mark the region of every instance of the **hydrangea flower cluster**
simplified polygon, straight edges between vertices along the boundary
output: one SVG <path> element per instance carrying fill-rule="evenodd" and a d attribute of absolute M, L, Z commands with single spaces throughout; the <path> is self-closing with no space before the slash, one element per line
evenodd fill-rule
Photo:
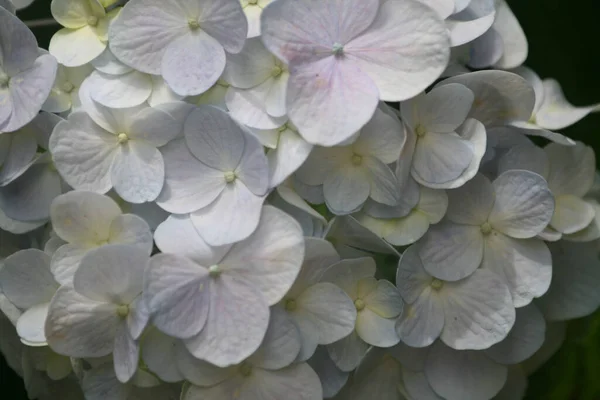
<path fill-rule="evenodd" d="M 555 79 L 542 79 L 524 65 L 529 45 L 505 0 L 52 0 L 51 14 L 62 27 L 53 37 L 48 51 L 39 48 L 32 32 L 13 12 L 25 2 L 0 1 L 0 351 L 25 382 L 30 398 L 88 400 L 322 400 L 455 400 L 522 399 L 529 375 L 561 345 L 565 321 L 593 313 L 600 304 L 600 186 L 593 149 L 557 132 L 600 108 L 571 106 Z"/>

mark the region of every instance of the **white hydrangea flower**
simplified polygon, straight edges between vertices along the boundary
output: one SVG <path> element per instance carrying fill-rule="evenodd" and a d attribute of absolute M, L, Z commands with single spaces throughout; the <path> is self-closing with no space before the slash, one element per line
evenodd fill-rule
<path fill-rule="evenodd" d="M 107 46 L 109 24 L 119 13 L 120 7 L 107 12 L 99 0 L 52 0 L 51 5 L 52 16 L 64 28 L 55 33 L 50 41 L 49 50 L 59 63 L 69 67 L 77 67 L 88 63 L 103 53 Z"/>
<path fill-rule="evenodd" d="M 163 189 L 165 169 L 163 157 L 157 148 L 163 146 L 180 134 L 182 124 L 160 109 L 143 106 L 125 109 L 109 109 L 87 98 L 82 94 L 83 109 L 70 114 L 67 120 L 58 124 L 50 139 L 50 148 L 56 167 L 67 183 L 76 189 L 105 193 L 112 188 L 125 200 L 134 203 L 141 203 L 155 200 Z"/>
<path fill-rule="evenodd" d="M 405 246 L 413 243 L 420 239 L 427 231 L 431 225 L 439 223 L 446 213 L 448 205 L 448 198 L 445 190 L 436 190 L 421 186 L 418 189 L 418 202 L 413 207 L 402 203 L 398 206 L 392 207 L 371 201 L 367 202 L 362 212 L 355 216 L 360 223 L 394 246 Z"/>
<path fill-rule="evenodd" d="M 134 0 L 128 2 L 110 28 L 109 37 L 111 51 L 121 62 L 142 72 L 155 75 L 161 75 L 174 92 L 180 95 L 195 95 L 205 92 L 217 81 L 225 69 L 226 53 L 237 53 L 241 51 L 248 31 L 248 23 L 238 0 Z"/>
<path fill-rule="evenodd" d="M 190 217 L 199 233 L 208 244 L 216 246 L 232 243 L 246 238 L 256 229 L 269 184 L 268 173 L 268 162 L 262 147 L 256 138 L 247 132 L 222 110 L 209 106 L 203 106 L 190 113 L 186 120 L 184 131 L 185 138 L 174 141 L 162 149 L 162 154 L 165 160 L 165 185 L 156 203 L 169 212 L 180 214 L 191 213 Z"/>
<path fill-rule="evenodd" d="M 57 235 L 63 242 L 56 245 L 56 250 L 52 256 L 52 271 L 57 281 L 64 285 L 71 283 L 74 275 L 83 257 L 91 250 L 107 244 L 125 244 L 135 246 L 149 256 L 152 250 L 153 240 L 148 224 L 140 217 L 130 214 L 123 214 L 117 203 L 107 196 L 85 191 L 72 191 L 55 198 L 50 210 L 52 226 Z"/>
<path fill-rule="evenodd" d="M 77 109 L 81 104 L 79 97 L 79 90 L 83 82 L 93 71 L 93 67 L 87 64 L 77 67 L 67 67 L 59 65 L 54 85 L 47 100 L 41 108 L 45 111 L 55 113 L 61 113 Z"/>
<path fill-rule="evenodd" d="M 554 196 L 555 208 L 550 224 L 542 236 L 548 239 L 557 235 L 557 240 L 563 234 L 576 234 L 590 225 L 595 217 L 595 207 L 582 198 L 589 192 L 594 182 L 596 161 L 593 149 L 578 141 L 575 146 L 564 146 L 554 143 L 548 144 L 543 150 L 532 145 L 515 146 L 498 161 L 498 173 L 513 169 L 520 169 L 532 171 L 544 177 L 548 183 L 548 187 Z"/>
<path fill-rule="evenodd" d="M 525 135 L 539 136 L 564 145 L 574 145 L 572 140 L 558 133 L 541 128 L 528 122 L 535 108 L 536 96 L 533 87 L 522 77 L 512 72 L 493 70 L 488 70 L 463 74 L 446 79 L 437 85 L 443 85 L 458 83 L 468 87 L 473 93 L 475 97 L 471 111 L 468 116 L 483 123 L 486 129 L 509 126 Z"/>
<path fill-rule="evenodd" d="M 374 276 L 376 271 L 374 259 L 370 258 L 358 258 L 350 260 L 343 260 L 335 264 L 325 271 L 322 280 L 331 282 L 341 287 L 354 303 L 357 312 L 356 323 L 351 334 L 327 346 L 330 357 L 339 368 L 344 371 L 350 371 L 356 368 L 370 346 L 383 347 L 390 347 L 396 345 L 400 339 L 396 333 L 394 327 L 396 320 L 402 314 L 404 305 L 400 292 L 387 280 L 377 280 Z"/>
<path fill-rule="evenodd" d="M 290 73 L 286 64 L 281 61 L 266 49 L 259 37 L 247 40 L 240 54 L 229 55 L 225 75 L 226 79 L 231 85 L 226 94 L 226 104 L 231 113 L 233 118 L 247 126 L 255 129 L 268 130 L 276 129 L 285 124 L 287 120 L 286 95 Z"/>
<path fill-rule="evenodd" d="M 247 359 L 238 364 L 225 368 L 220 368 L 192 357 L 183 355 L 178 358 L 179 368 L 192 384 L 186 384 L 182 391 L 181 400 L 210 400 L 233 399 L 237 397 L 252 400 L 265 400 L 286 398 L 293 394 L 294 398 L 305 400 L 321 400 L 323 395 L 319 378 L 309 365 L 305 363 L 292 363 L 300 349 L 297 333 L 292 323 L 283 315 L 279 312 L 273 312 L 265 338 L 256 352 Z"/>
<path fill-rule="evenodd" d="M 309 143 L 327 146 L 339 144 L 348 139 L 371 119 L 379 101 L 401 101 L 412 97 L 425 89 L 443 72 L 449 56 L 449 42 L 444 23 L 434 11 L 418 2 L 411 0 L 366 1 L 348 0 L 334 3 L 308 0 L 292 1 L 275 1 L 265 8 L 262 15 L 262 38 L 267 48 L 290 67 L 290 76 L 286 96 L 286 105 L 290 119 Z"/>
<path fill-rule="evenodd" d="M 448 191 L 449 205 L 445 221 L 432 227 L 418 244 L 420 257 L 427 272 L 438 279 L 455 281 L 469 276 L 480 266 L 499 275 L 509 287 L 516 307 L 523 307 L 547 291 L 552 274 L 550 253 L 545 243 L 535 237 L 544 230 L 550 221 L 554 212 L 554 200 L 545 180 L 537 174 L 522 170 L 512 170 L 503 173 L 493 183 L 480 174 L 460 188 Z"/>
<path fill-rule="evenodd" d="M 37 115 L 50 92 L 56 75 L 57 64 L 55 59 L 38 48 L 36 38 L 26 25 L 15 16 L 4 8 L 0 7 L 0 68 L 0 132 L 9 132 L 17 130 L 27 124 Z"/>
<path fill-rule="evenodd" d="M 406 139 L 404 128 L 397 118 L 377 109 L 372 119 L 361 130 L 357 138 L 352 144 L 335 147 L 315 147 L 306 161 L 297 172 L 298 179 L 308 185 L 323 185 L 324 196 L 328 208 L 334 213 L 338 215 L 348 214 L 357 211 L 370 198 L 381 203 L 393 206 L 400 201 L 399 185 L 393 171 L 389 165 L 395 162 L 399 156 Z"/>
<path fill-rule="evenodd" d="M 339 256 L 333 246 L 325 240 L 313 238 L 305 238 L 305 256 L 302 268 L 292 287 L 287 292 L 279 304 L 298 330 L 301 346 L 297 361 L 307 361 L 314 353 L 318 345 L 325 345 L 333 343 L 349 335 L 353 330 L 357 316 L 357 311 L 352 301 L 340 286 L 323 279 L 327 270 L 339 260 Z"/>
<path fill-rule="evenodd" d="M 485 349 L 505 339 L 515 322 L 515 311 L 509 289 L 502 279 L 491 272 L 481 269 L 474 272 L 465 279 L 454 282 L 443 281 L 433 277 L 424 270 L 417 246 L 411 246 L 403 253 L 397 272 L 397 285 L 405 301 L 409 304 L 404 314 L 397 322 L 396 327 L 398 334 L 405 344 L 415 347 L 425 347 L 431 345 L 438 337 L 447 345 L 458 350 L 470 349 L 475 350 Z"/>
<path fill-rule="evenodd" d="M 473 119 L 466 119 L 472 107 L 474 96 L 471 90 L 461 84 L 448 84 L 434 88 L 431 92 L 416 97 L 401 104 L 402 120 L 409 130 L 408 135 L 414 136 L 406 141 L 416 141 L 413 154 L 398 162 L 408 162 L 412 159 L 411 176 L 420 184 L 435 189 L 449 189 L 461 186 L 476 174 L 486 148 L 486 134 L 484 126 L 478 121 Z"/>
<path fill-rule="evenodd" d="M 155 235 L 156 245 L 164 253 L 153 256 L 146 272 L 144 295 L 155 325 L 166 334 L 183 339 L 186 347 L 194 356 L 216 365 L 224 367 L 241 362 L 258 348 L 266 332 L 269 316 L 268 306 L 278 303 L 292 285 L 300 270 L 304 253 L 304 247 L 301 228 L 292 218 L 270 206 L 265 206 L 256 231 L 244 241 L 222 247 L 210 247 L 197 232 L 190 218 L 181 216 L 172 216 L 157 228 Z"/>
<path fill-rule="evenodd" d="M 121 382 L 127 382 L 132 378 L 138 367 L 139 347 L 137 342 L 148 320 L 148 316 L 141 294 L 143 287 L 143 275 L 147 262 L 148 254 L 140 248 L 129 245 L 107 245 L 91 251 L 84 256 L 73 278 L 73 286 L 65 285 L 58 290 L 51 302 L 45 329 L 48 342 L 52 349 L 58 353 L 75 357 L 101 357 L 112 353 L 116 375 Z"/>
<path fill-rule="evenodd" d="M 42 251 L 34 249 L 20 250 L 2 261 L 3 266 L 0 270 L 0 288 L 9 301 L 24 312 L 16 322 L 17 332 L 22 342 L 30 346 L 45 346 L 47 341 L 43 330 L 51 300 L 59 285 L 55 280 L 50 269 L 50 257 Z"/>

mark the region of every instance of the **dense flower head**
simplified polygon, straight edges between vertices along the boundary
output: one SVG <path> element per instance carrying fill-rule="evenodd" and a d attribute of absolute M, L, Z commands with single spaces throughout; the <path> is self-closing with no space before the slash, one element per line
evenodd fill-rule
<path fill-rule="evenodd" d="M 32 1 L 0 0 L 0 349 L 11 367 L 25 377 L 30 398 L 103 400 L 169 399 L 196 400 L 366 400 L 478 400 L 523 398 L 528 372 L 559 345 L 561 321 L 588 315 L 600 307 L 600 188 L 593 149 L 558 132 L 600 109 L 599 104 L 576 108 L 567 101 L 558 82 L 525 67 L 529 43 L 505 0 L 52 0 L 50 10 L 59 27 L 47 50 L 39 49 L 34 34 L 14 13 Z"/>

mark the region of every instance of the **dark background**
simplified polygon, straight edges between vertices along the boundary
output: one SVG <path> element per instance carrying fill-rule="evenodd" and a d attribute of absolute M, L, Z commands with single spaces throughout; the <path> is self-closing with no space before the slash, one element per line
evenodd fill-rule
<path fill-rule="evenodd" d="M 529 57 L 526 64 L 534 69 L 542 78 L 553 77 L 561 83 L 567 97 L 573 104 L 582 106 L 600 102 L 600 18 L 600 0 L 508 0 L 510 5 L 518 18 L 529 40 Z M 595 315 L 569 323 L 566 341 L 560 351 L 543 367 L 530 377 L 527 400 L 600 400 L 600 312 Z M 600 152 L 600 114 L 594 114 L 563 132 L 570 137 L 585 142 Z M 0 357 L 0 398 L 15 400 L 27 399 L 22 382 L 6 365 Z M 38 0 L 29 8 L 18 13 L 24 21 L 50 17 L 50 0 Z M 40 47 L 47 48 L 48 42 L 56 27 L 34 28 Z"/>

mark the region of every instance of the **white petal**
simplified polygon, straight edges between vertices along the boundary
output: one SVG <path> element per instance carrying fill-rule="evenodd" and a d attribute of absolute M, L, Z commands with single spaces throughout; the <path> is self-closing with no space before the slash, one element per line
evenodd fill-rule
<path fill-rule="evenodd" d="M 390 347 L 396 344 L 400 341 L 400 338 L 396 332 L 395 325 L 396 321 L 393 319 L 383 318 L 370 309 L 366 308 L 358 313 L 356 323 L 356 330 L 361 339 L 367 343 L 379 347 Z"/>
<path fill-rule="evenodd" d="M 226 79 L 233 87 L 241 89 L 249 89 L 258 86 L 272 77 L 272 73 L 276 65 L 276 59 L 264 46 L 260 38 L 246 39 L 243 50 L 237 54 L 230 54 L 227 58 L 227 65 L 225 73 Z M 248 5 L 246 9 L 255 7 Z"/>
<path fill-rule="evenodd" d="M 206 324 L 197 336 L 190 339 L 185 340 L 186 347 L 196 357 L 218 366 L 223 367 L 239 363 L 256 351 L 260 345 L 267 331 L 269 316 L 269 308 L 263 296 L 254 288 L 233 278 L 223 275 L 212 281 L 210 287 L 210 308 Z"/>
<path fill-rule="evenodd" d="M 530 303 L 533 299 L 541 296 L 548 290 L 552 276 L 552 259 L 547 246 L 543 241 L 535 238 L 520 240 L 511 238 L 500 233 L 486 237 L 482 267 L 490 270 L 503 279 L 510 289 L 515 307 L 521 307 Z"/>
<path fill-rule="evenodd" d="M 144 335 L 141 346 L 141 355 L 144 362 L 150 370 L 154 373 L 162 380 L 166 382 L 178 382 L 185 379 L 179 371 L 176 365 L 177 359 L 174 349 L 178 342 L 178 339 L 170 337 L 162 333 L 157 329 L 151 329 Z"/>
<path fill-rule="evenodd" d="M 203 106 L 190 113 L 184 127 L 186 143 L 193 155 L 209 167 L 225 172 L 236 170 L 243 156 L 246 144 L 245 134 L 241 127 L 225 112 L 214 107 L 208 106 Z"/>
<path fill-rule="evenodd" d="M 370 345 L 360 338 L 355 329 L 351 334 L 327 346 L 327 350 L 329 355 L 337 367 L 344 371 L 350 372 L 357 368 L 358 366 L 370 347 Z M 314 356 L 317 356 L 320 350 L 318 349 Z"/>
<path fill-rule="evenodd" d="M 353 144 L 353 148 L 360 151 L 360 155 L 369 155 L 375 157 L 384 163 L 387 164 L 397 162 L 406 140 L 406 134 L 404 126 L 396 115 L 386 113 L 384 108 L 378 108 L 375 112 L 372 118 L 361 130 L 359 136 Z"/>
<path fill-rule="evenodd" d="M 110 197 L 90 192 L 78 191 L 72 191 L 58 197 L 53 203 L 50 212 L 54 231 L 64 240 L 71 243 L 84 245 L 91 244 L 97 244 L 108 239 L 110 232 L 110 227 L 112 222 L 117 216 L 121 215 L 121 210 L 115 201 L 110 198 Z"/>
<path fill-rule="evenodd" d="M 139 350 L 138 344 L 134 341 L 129 332 L 125 323 L 121 322 L 118 327 L 115 338 L 115 347 L 113 353 L 113 359 L 116 375 L 120 382 L 124 383 L 130 380 L 133 376 L 138 368 Z"/>
<path fill-rule="evenodd" d="M 427 93 L 417 105 L 418 121 L 428 132 L 447 133 L 455 131 L 466 119 L 474 100 L 474 94 L 470 89 L 463 85 L 454 83 L 437 87 Z"/>
<path fill-rule="evenodd" d="M 437 394 L 448 400 L 462 400 L 466 398 L 481 399 L 490 399 L 503 387 L 507 377 L 507 368 L 497 364 L 485 356 L 482 352 L 474 351 L 457 351 L 445 346 L 442 342 L 438 342 L 431 348 L 425 369 L 425 374 L 431 386 Z"/>
<path fill-rule="evenodd" d="M 49 303 L 43 303 L 30 308 L 21 315 L 17 322 L 16 329 L 17 327 L 17 332 L 20 338 L 28 343 L 28 345 L 43 346 L 47 345 L 44 330 L 45 321 L 48 314 Z"/>
<path fill-rule="evenodd" d="M 600 269 L 598 264 L 597 251 L 594 243 L 572 243 L 561 241 L 550 245 L 553 264 L 553 279 L 547 293 L 536 302 L 547 319 L 554 321 L 558 321 L 581 317 L 590 314 L 597 309 L 600 304 L 600 293 L 593 289 L 600 280 Z"/>
<path fill-rule="evenodd" d="M 449 222 L 443 222 L 431 227 L 427 234 L 418 242 L 420 256 L 426 271 L 435 277 L 445 280 L 454 281 L 467 277 L 480 266 L 483 256 L 483 236 L 479 226 L 460 225 Z"/>
<path fill-rule="evenodd" d="M 2 131 L 9 132 L 17 130 L 33 120 L 41 109 L 49 94 L 57 71 L 57 64 L 55 58 L 45 53 L 35 60 L 34 64 L 27 67 L 20 71 L 12 77 L 8 90 L 10 94 L 8 100 L 8 107 L 3 104 L 3 109 L 8 109 L 12 108 L 10 115 L 7 119 L 0 119 L 0 128 Z M 4 104 L 5 99 L 2 98 Z"/>
<path fill-rule="evenodd" d="M 58 290 L 51 303 L 46 323 L 45 332 L 50 347 L 58 353 L 75 357 L 100 357 L 110 354 L 113 350 L 113 344 L 119 318 L 117 314 L 115 305 L 96 302 L 74 291 L 73 287 L 63 286 Z"/>
<path fill-rule="evenodd" d="M 567 101 L 559 83 L 553 79 L 546 79 L 543 81 L 544 95 L 544 100 L 539 110 L 535 116 L 537 125 L 550 130 L 561 130 L 576 123 L 595 110 L 595 106 L 583 107 L 576 107 L 572 105 Z"/>
<path fill-rule="evenodd" d="M 61 175 L 69 185 L 80 190 L 90 190 L 102 193 L 106 193 L 111 187 L 110 168 L 116 147 L 118 143 L 115 136 L 101 128 L 92 121 L 88 115 L 82 112 L 71 113 L 69 120 L 58 123 L 50 139 L 50 150 L 53 156 L 53 161 Z"/>
<path fill-rule="evenodd" d="M 313 357 L 308 361 L 308 365 L 312 368 L 319 377 L 323 391 L 323 398 L 329 398 L 334 397 L 342 388 L 348 380 L 349 374 L 339 369 L 329 356 L 325 347 L 319 347 Z"/>
<path fill-rule="evenodd" d="M 164 162 L 161 153 L 154 147 L 146 143 L 139 141 L 131 141 L 126 144 L 120 145 L 115 153 L 111 167 L 111 181 L 116 192 L 125 200 L 132 203 L 141 203 L 155 200 L 161 192 L 163 185 L 165 173 Z"/>
<path fill-rule="evenodd" d="M 446 27 L 435 11 L 418 2 L 406 2 L 386 1 L 381 3 L 375 20 L 365 31 L 348 42 L 344 48 L 344 54 L 373 80 L 379 90 L 381 99 L 387 101 L 401 101 L 411 98 L 422 91 L 439 77 L 447 65 L 450 52 Z M 419 45 L 415 46 L 418 40 Z"/>
<path fill-rule="evenodd" d="M 502 278 L 488 271 L 478 270 L 466 279 L 456 282 L 446 282 L 441 290 L 441 298 L 444 303 L 445 323 L 440 339 L 447 345 L 457 350 L 472 349 L 484 349 L 504 339 L 513 326 L 515 319 L 515 312 L 509 288 L 503 283 Z"/>
<path fill-rule="evenodd" d="M 538 234 L 549 224 L 554 212 L 554 199 L 544 179 L 535 173 L 516 170 L 518 171 L 508 171 L 499 176 L 493 183 L 496 194 L 496 200 L 489 217 L 489 221 L 493 228 L 501 232 L 516 238 L 529 238 Z"/>
<path fill-rule="evenodd" d="M 386 354 L 380 349 L 372 348 L 363 360 L 354 375 L 354 379 L 351 388 L 351 399 L 355 400 L 369 398 L 376 398 L 382 400 L 397 400 L 402 398 L 398 390 L 398 384 L 401 378 L 401 367 L 400 363 L 390 356 Z"/>
<path fill-rule="evenodd" d="M 136 106 L 145 102 L 149 97 L 152 91 L 152 81 L 150 76 L 136 71 L 131 72 L 123 75 L 111 75 L 100 72 L 94 72 L 89 78 L 89 84 L 92 89 L 91 94 L 93 99 L 98 102 L 107 107 L 116 108 L 124 108 Z"/>
<path fill-rule="evenodd" d="M 101 40 L 94 28 L 87 25 L 80 28 L 74 29 L 64 28 L 60 30 L 53 35 L 49 45 L 49 50 L 59 63 L 68 67 L 74 67 L 81 66 L 91 61 L 103 53 L 107 46 L 106 42 Z"/>
<path fill-rule="evenodd" d="M 307 142 L 324 146 L 330 146 L 338 144 L 346 140 L 362 128 L 371 118 L 376 109 L 379 97 L 378 89 L 369 77 L 348 60 L 339 61 L 332 56 L 310 64 L 305 64 L 292 71 L 288 84 L 287 103 L 288 115 L 303 137 Z"/>
<path fill-rule="evenodd" d="M 359 222 L 391 244 L 397 246 L 405 246 L 413 243 L 420 239 L 427 231 L 430 225 L 427 217 L 419 211 L 415 211 L 404 217 L 391 219 L 381 219 L 373 218 L 365 214 L 360 214 L 356 217 Z"/>
<path fill-rule="evenodd" d="M 250 237 L 239 243 L 235 244 L 220 264 L 239 279 L 250 283 L 259 290 L 270 306 L 276 304 L 290 288 L 298 275 L 304 258 L 304 242 L 300 226 L 291 217 L 271 206 L 264 206 L 257 230 Z"/>
<path fill-rule="evenodd" d="M 183 139 L 176 139 L 161 149 L 165 165 L 165 180 L 162 191 L 157 200 L 157 204 L 167 211 L 182 214 L 192 212 L 207 206 L 217 198 L 225 187 L 226 183 L 223 172 L 208 167 L 193 156 L 187 147 Z"/>
<path fill-rule="evenodd" d="M 154 325 L 164 332 L 172 336 L 180 338 L 188 338 L 198 333 L 205 325 L 208 315 L 210 303 L 210 284 L 207 269 L 183 257 L 169 254 L 158 254 L 151 258 L 145 273 L 143 294 Z"/>
<path fill-rule="evenodd" d="M 276 370 L 287 367 L 296 359 L 301 347 L 300 335 L 295 325 L 289 318 L 287 314 L 282 308 L 275 306 L 270 309 L 270 315 L 269 326 L 260 347 L 248 360 L 249 363 L 260 368 L 270 370 Z"/>
<path fill-rule="evenodd" d="M 383 318 L 396 318 L 402 313 L 404 304 L 402 297 L 399 291 L 391 282 L 382 279 L 378 281 L 374 289 L 363 298 L 367 308 Z"/>
<path fill-rule="evenodd" d="M 354 329 L 356 318 L 356 309 L 353 302 L 343 290 L 327 281 L 313 285 L 306 290 L 296 299 L 297 309 L 297 313 L 302 314 L 313 323 L 318 331 L 319 344 L 330 344 L 350 334 Z M 290 313 L 293 316 L 295 312 Z"/>
<path fill-rule="evenodd" d="M 590 225 L 594 219 L 596 213 L 591 204 L 573 195 L 560 195 L 555 198 L 555 208 L 554 213 L 550 222 L 551 227 L 559 232 L 566 234 L 571 234 L 580 231 Z"/>
<path fill-rule="evenodd" d="M 37 144 L 34 136 L 22 130 L 13 134 L 5 134 L 0 136 L 4 142 L 0 144 L 1 150 L 6 152 L 5 157 L 0 164 L 1 165 L 0 174 L 0 186 L 5 186 L 26 172 L 29 167 L 36 161 Z"/>
<path fill-rule="evenodd" d="M 542 314 L 535 305 L 531 304 L 525 307 L 517 309 L 516 314 L 516 321 L 514 326 L 508 335 L 505 339 L 486 350 L 486 354 L 498 363 L 505 364 L 517 364 L 527 359 L 540 349 L 545 339 L 546 323 Z"/>
<path fill-rule="evenodd" d="M 207 362 L 194 357 L 185 347 L 182 342 L 176 343 L 174 349 L 175 355 L 174 366 L 184 378 L 196 385 L 203 386 L 214 386 L 226 380 L 230 380 L 234 376 L 236 371 L 235 366 L 227 368 L 220 368 Z"/>
<path fill-rule="evenodd" d="M 231 87 L 227 92 L 225 98 L 227 107 L 230 111 L 233 118 L 246 126 L 257 129 L 275 129 L 283 125 L 287 120 L 287 116 L 273 117 L 266 112 L 265 103 L 272 83 L 268 80 L 263 83 L 251 89 L 238 89 Z"/>
<path fill-rule="evenodd" d="M 342 217 L 336 217 L 329 222 L 325 235 L 327 239 L 335 241 L 335 245 L 338 252 L 351 252 L 355 250 L 371 252 L 375 252 L 392 255 L 399 256 L 397 250 L 368 229 L 361 225 L 356 219 L 351 216 L 344 216 Z"/>
<path fill-rule="evenodd" d="M 433 291 L 430 287 L 426 287 L 420 295 L 412 304 L 408 304 L 403 314 L 397 321 L 395 327 L 397 333 L 402 342 L 412 347 L 423 348 L 432 344 L 440 335 L 444 326 L 444 316 L 443 303 Z"/>
<path fill-rule="evenodd" d="M 460 12 L 454 15 L 448 20 L 446 24 L 450 32 L 452 46 L 459 46 L 471 42 L 489 30 L 493 23 L 495 18 L 495 3 L 485 0 L 483 1 L 471 1 L 469 6 Z M 468 4 L 469 1 L 464 2 Z"/>
<path fill-rule="evenodd" d="M 134 69 L 119 61 L 114 55 L 109 48 L 106 48 L 104 52 L 93 60 L 89 64 L 102 73 L 113 75 L 122 75 L 132 71 Z"/>
<path fill-rule="evenodd" d="M 309 155 L 313 147 L 303 139 L 294 131 L 287 129 L 280 133 L 276 150 L 269 151 L 267 156 L 269 164 L 269 176 L 270 186 L 274 187 L 278 186 L 302 165 Z"/>
<path fill-rule="evenodd" d="M 219 263 L 223 257 L 229 250 L 231 246 L 215 247 L 210 246 L 200 237 L 188 215 L 172 215 L 158 226 L 153 237 L 157 246 L 161 252 L 182 256 L 194 261 L 203 266 L 210 266 Z"/>
<path fill-rule="evenodd" d="M 24 310 L 39 304 L 48 302 L 52 297 L 58 286 L 53 277 L 49 267 L 49 259 L 48 255 L 41 251 L 36 249 L 29 249 L 16 252 L 3 260 L 3 266 L 0 270 L 0 287 L 4 295 L 16 306 Z"/>
<path fill-rule="evenodd" d="M 506 171 L 511 170 L 527 170 L 538 174 L 543 177 L 548 177 L 550 170 L 550 163 L 544 150 L 536 146 L 529 144 L 513 146 L 509 151 L 500 158 L 498 162 L 498 173 L 501 174 Z"/>
<path fill-rule="evenodd" d="M 329 267 L 322 276 L 321 281 L 334 283 L 337 286 L 343 289 L 352 300 L 358 299 L 358 282 L 365 278 L 371 278 L 375 275 L 376 267 L 374 260 L 369 257 L 361 257 L 363 258 L 348 259 L 342 260 Z"/>
<path fill-rule="evenodd" d="M 162 76 L 171 89 L 176 93 L 182 96 L 198 95 L 206 91 L 217 81 L 224 71 L 226 61 L 225 52 L 220 43 L 201 29 L 196 32 L 190 33 L 178 38 L 168 45 L 163 57 L 161 67 Z"/>
<path fill-rule="evenodd" d="M 247 21 L 239 1 L 229 0 L 225 2 L 215 1 L 206 2 L 202 4 L 202 8 L 199 10 L 201 15 L 199 22 L 201 28 L 218 41 L 225 49 L 228 53 L 237 53 L 241 51 L 247 35 Z M 193 1 L 192 4 L 196 7 L 199 7 Z"/>
<path fill-rule="evenodd" d="M 571 194 L 580 197 L 584 196 L 591 188 L 593 184 L 595 173 L 595 158 L 593 150 L 589 147 L 578 141 L 575 146 L 571 146 L 567 147 L 556 144 L 548 144 L 544 149 L 550 161 L 550 173 L 548 177 L 548 186 L 554 195 L 567 194 Z"/>
<path fill-rule="evenodd" d="M 370 176 L 370 197 L 377 202 L 389 205 L 395 205 L 399 203 L 401 197 L 400 192 L 400 187 L 396 177 L 390 167 L 386 165 L 378 159 L 374 157 L 368 157 L 364 162 Z"/>
<path fill-rule="evenodd" d="M 72 284 L 74 275 L 82 259 L 89 250 L 88 248 L 69 244 L 65 244 L 58 248 L 52 256 L 51 267 L 52 272 L 57 282 L 58 282 L 62 285 L 68 284 Z"/>
<path fill-rule="evenodd" d="M 493 28 L 500 33 L 504 44 L 504 52 L 502 57 L 495 65 L 496 68 L 507 69 L 518 67 L 526 60 L 528 53 L 528 41 L 516 17 L 508 5 L 505 1 L 496 5 L 496 17 Z"/>
<path fill-rule="evenodd" d="M 508 122 L 516 120 L 521 121 L 528 121 L 535 105 L 535 92 L 525 79 L 513 73 L 495 70 L 468 73 L 445 79 L 440 85 L 452 83 L 459 83 L 468 87 L 475 95 L 474 105 L 469 116 L 481 122 L 487 127 L 501 126 Z"/>
<path fill-rule="evenodd" d="M 185 11 L 176 0 L 163 1 L 135 2 L 122 10 L 119 16 L 113 23 L 109 32 L 109 38 L 110 48 L 113 53 L 121 62 L 142 72 L 159 75 L 161 71 L 161 63 L 168 46 L 178 38 L 190 32 Z"/>
<path fill-rule="evenodd" d="M 402 369 L 402 378 L 406 391 L 412 398 L 426 400 L 442 400 L 442 398 L 438 396 L 432 388 L 423 372 L 414 372 L 408 369 Z"/>
<path fill-rule="evenodd" d="M 448 190 L 448 206 L 447 217 L 450 221 L 461 224 L 474 225 L 480 225 L 486 222 L 493 207 L 495 200 L 494 188 L 489 180 L 483 174 L 478 174 L 470 181 L 461 187 L 453 190 Z"/>
<path fill-rule="evenodd" d="M 329 268 L 333 264 L 340 261 L 340 257 L 331 243 L 322 239 L 310 237 L 305 237 L 305 255 L 301 270 L 287 294 L 290 297 L 296 297 L 309 287 L 318 283 L 324 278 L 325 274 Z"/>
<path fill-rule="evenodd" d="M 253 194 L 239 178 L 236 181 L 227 185 L 216 200 L 211 204 L 191 214 L 191 219 L 199 233 L 206 242 L 213 246 L 219 246 L 236 242 L 245 239 L 255 231 L 259 222 L 262 207 L 265 197 Z"/>
<path fill-rule="evenodd" d="M 371 190 L 371 186 L 369 176 L 369 170 L 363 167 L 348 164 L 339 168 L 325 180 L 323 187 L 326 202 L 329 209 L 337 215 L 343 215 L 351 213 L 357 210 L 367 199 Z"/>
<path fill-rule="evenodd" d="M 142 291 L 144 270 L 149 258 L 146 252 L 136 247 L 128 245 L 115 245 L 109 244 L 90 251 L 84 256 L 74 276 L 73 283 L 76 291 L 90 299 L 100 302 L 129 305 Z"/>
<path fill-rule="evenodd" d="M 153 244 L 153 240 L 148 223 L 142 218 L 136 215 L 130 214 L 123 214 L 114 218 L 110 226 L 109 241 L 112 244 L 126 244 L 134 246 L 145 252 L 148 256 L 152 252 Z"/>
<path fill-rule="evenodd" d="M 269 186 L 268 171 L 268 161 L 264 153 L 264 148 L 260 142 L 252 135 L 245 134 L 245 145 L 244 152 L 239 164 L 233 173 L 244 183 L 251 192 L 258 196 L 262 196 L 266 194 Z"/>

